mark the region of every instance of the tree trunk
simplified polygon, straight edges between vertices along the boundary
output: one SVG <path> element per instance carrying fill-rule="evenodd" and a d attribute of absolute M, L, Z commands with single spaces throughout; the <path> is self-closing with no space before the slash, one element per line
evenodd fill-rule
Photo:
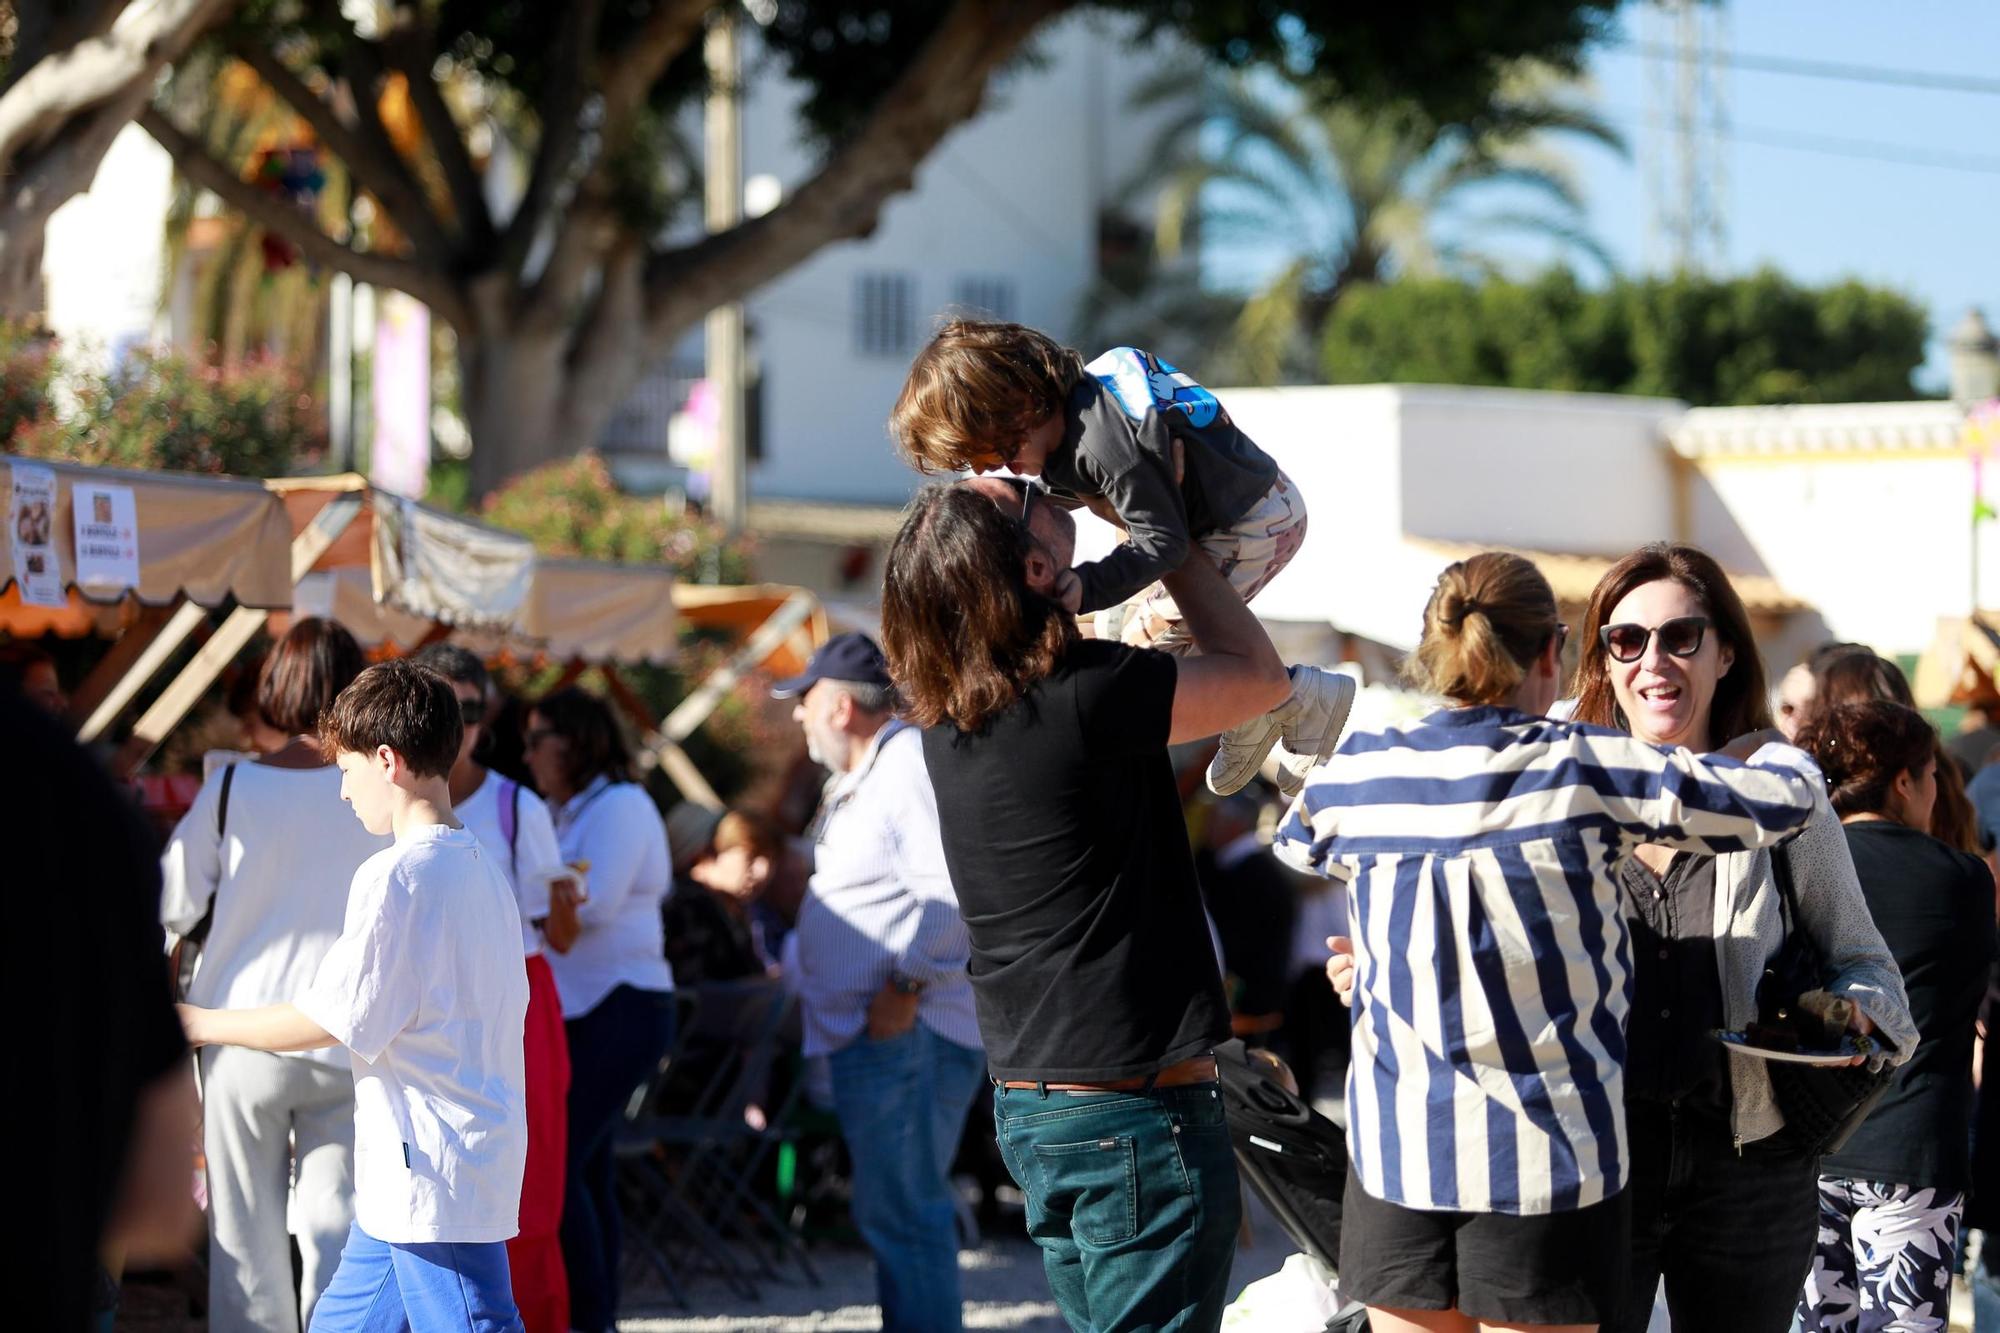
<path fill-rule="evenodd" d="M 458 338 L 465 416 L 474 446 L 470 461 L 473 494 L 483 497 L 518 473 L 596 442 L 564 438 L 562 427 L 569 377 L 565 364 L 565 338 L 561 332 L 537 332 L 460 330 Z"/>

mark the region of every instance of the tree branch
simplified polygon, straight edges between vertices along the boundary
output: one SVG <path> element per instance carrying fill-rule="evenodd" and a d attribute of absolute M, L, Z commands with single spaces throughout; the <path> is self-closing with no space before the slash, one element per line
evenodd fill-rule
<path fill-rule="evenodd" d="M 0 94 L 0 179 L 10 175 L 14 158 L 47 144 L 72 118 L 132 90 L 177 56 L 226 9 L 227 0 L 137 0 L 110 30 L 36 62 Z"/>
<path fill-rule="evenodd" d="M 701 32 L 711 0 L 659 0 L 638 36 L 621 48 L 619 56 L 601 71 L 602 105 L 597 152 L 577 190 L 575 206 L 554 239 L 549 261 L 525 299 L 522 318 L 547 323 L 560 321 L 605 246 L 601 223 L 611 189 L 605 170 L 628 141 L 638 115 L 654 83 Z M 561 158 L 550 161 L 552 181 L 567 163 L 567 149 Z M 535 233 L 531 230 L 522 236 L 530 243 Z"/>
<path fill-rule="evenodd" d="M 137 122 L 172 156 L 177 169 L 252 222 L 296 245 L 309 260 L 346 273 L 357 280 L 406 292 L 423 302 L 447 322 L 460 329 L 470 327 L 470 312 L 462 293 L 442 268 L 360 250 L 327 236 L 311 217 L 242 179 L 154 107 L 141 111 Z"/>
<path fill-rule="evenodd" d="M 259 75 L 264 82 L 310 125 L 322 143 L 346 165 L 358 185 L 376 197 L 396 224 L 427 259 L 442 262 L 450 256 L 452 248 L 422 190 L 395 149 L 383 135 L 379 142 L 346 123 L 331 104 L 317 94 L 274 51 L 254 40 L 245 39 L 232 43 L 232 52 Z M 373 94 L 349 81 L 354 102 L 362 108 Z M 371 114 L 364 109 L 357 114 L 364 124 Z"/>
<path fill-rule="evenodd" d="M 734 300 L 800 262 L 830 241 L 871 233 L 889 196 L 910 188 L 916 168 L 951 130 L 977 113 L 993 72 L 1013 56 L 1043 22 L 1076 4 L 1078 0 L 959 0 L 912 64 L 882 98 L 857 134 L 787 201 L 768 214 L 692 244 L 655 255 L 648 265 L 648 338 L 656 344 L 677 336 L 714 307 Z"/>
<path fill-rule="evenodd" d="M 538 111 L 539 136 L 526 190 L 508 225 L 502 241 L 500 267 L 511 275 L 520 273 L 545 214 L 571 164 L 571 157 L 582 134 L 581 115 L 586 91 L 584 73 L 592 57 L 602 0 L 571 0 L 552 59 L 555 70 Z"/>
<path fill-rule="evenodd" d="M 445 178 L 460 231 L 475 249 L 483 249 L 493 238 L 494 224 L 485 199 L 483 183 L 467 149 L 464 135 L 440 93 L 435 76 L 436 45 L 430 34 L 413 24 L 398 31 L 383 47 L 390 61 L 408 80 L 415 108 Z"/>

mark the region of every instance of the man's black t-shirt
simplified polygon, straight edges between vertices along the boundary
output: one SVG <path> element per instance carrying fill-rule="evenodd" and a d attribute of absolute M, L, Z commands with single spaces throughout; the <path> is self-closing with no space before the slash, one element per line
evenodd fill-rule
<path fill-rule="evenodd" d="M 1230 1035 L 1226 1005 L 1204 918 L 1178 792 L 1166 751 L 1178 666 L 1164 653 L 1086 639 L 1068 652 L 1054 673 L 974 735 L 946 723 L 924 732 L 924 751 L 938 806 L 945 856 L 971 940 L 969 970 L 991 1073 L 1003 1080 L 1104 1081 L 1144 1075 L 1207 1050 Z"/>
<path fill-rule="evenodd" d="M 1840 1152 L 1823 1159 L 1822 1175 L 1959 1191 L 1969 1184 L 1968 1150 L 1973 1104 L 1971 1073 L 1973 1029 L 1995 951 L 1994 889 L 1991 875 L 1980 861 L 1912 828 L 1885 821 L 1862 821 L 1845 826 L 1848 844 L 1867 903 L 1887 946 L 1901 970 L 1920 1041 L 1914 1056 L 1899 1069 L 1890 1090 Z"/>

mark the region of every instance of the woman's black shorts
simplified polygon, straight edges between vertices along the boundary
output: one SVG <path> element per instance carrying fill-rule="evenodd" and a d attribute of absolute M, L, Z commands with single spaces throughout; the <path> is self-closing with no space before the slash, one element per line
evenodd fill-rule
<path fill-rule="evenodd" d="M 1351 1173 L 1345 1190 L 1339 1268 L 1340 1294 L 1373 1307 L 1395 1310 L 1456 1310 L 1474 1319 L 1503 1323 L 1594 1325 L 1616 1317 L 1623 1302 L 1630 1251 L 1629 1190 L 1581 1210 L 1543 1215 L 1420 1211 L 1369 1197 Z"/>

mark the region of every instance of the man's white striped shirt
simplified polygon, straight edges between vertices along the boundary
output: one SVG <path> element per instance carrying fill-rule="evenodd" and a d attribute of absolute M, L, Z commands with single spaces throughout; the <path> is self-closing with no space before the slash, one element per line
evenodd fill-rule
<path fill-rule="evenodd" d="M 1643 841 L 1709 854 L 1775 844 L 1805 822 L 1819 775 L 1802 753 L 1767 745 L 1751 764 L 1648 745 L 1620 732 L 1490 707 L 1442 710 L 1409 730 L 1355 734 L 1314 774 L 1279 831 L 1275 850 L 1295 865 L 1348 881 L 1356 966 L 1353 1057 L 1347 1083 L 1348 1147 L 1359 1184 L 1373 1197 L 1420 1210 L 1541 1214 L 1585 1208 L 1618 1193 L 1627 1179 L 1622 1077 L 1631 975 L 1627 931 L 1612 868 Z"/>

